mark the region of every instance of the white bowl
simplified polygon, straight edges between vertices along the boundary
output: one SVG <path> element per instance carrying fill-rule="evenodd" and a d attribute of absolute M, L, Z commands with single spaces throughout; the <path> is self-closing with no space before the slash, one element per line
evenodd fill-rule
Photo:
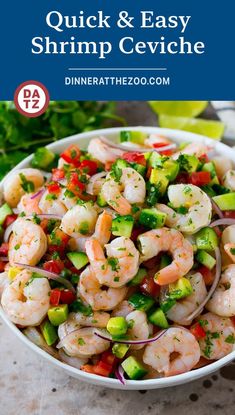
<path fill-rule="evenodd" d="M 179 375 L 166 378 L 162 378 L 136 381 L 128 380 L 124 387 L 117 379 L 108 378 L 86 373 L 59 361 L 35 345 L 25 337 L 19 329 L 11 322 L 10 322 L 0 306 L 0 315 L 7 325 L 15 334 L 21 340 L 30 348 L 48 361 L 65 371 L 67 374 L 84 381 L 94 384 L 111 388 L 129 390 L 138 390 L 163 388 L 183 384 L 207 375 L 217 370 L 235 359 L 235 351 L 221 359 L 204 367 Z M 177 143 L 186 142 L 202 142 L 213 147 L 218 154 L 230 158 L 235 164 L 235 152 L 227 146 L 221 143 L 196 134 L 176 130 L 164 129 L 153 127 L 125 127 L 126 130 L 140 130 L 147 133 L 154 133 L 161 134 L 170 138 Z M 104 135 L 113 141 L 117 140 L 119 133 L 123 128 L 111 128 L 75 135 L 64 139 L 47 146 L 52 150 L 59 153 L 69 145 L 76 142 L 82 149 L 85 149 L 90 139 L 100 135 Z M 33 156 L 29 156 L 19 164 L 16 168 L 23 168 L 28 166 Z M 3 184 L 3 180 L 0 186 Z"/>

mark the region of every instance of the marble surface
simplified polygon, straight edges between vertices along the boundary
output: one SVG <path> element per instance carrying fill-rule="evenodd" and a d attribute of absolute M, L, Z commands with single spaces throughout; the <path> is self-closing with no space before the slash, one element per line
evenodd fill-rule
<path fill-rule="evenodd" d="M 214 414 L 221 415 L 230 415 L 234 413 L 235 401 L 235 362 L 224 368 L 219 372 L 208 377 L 182 386 L 154 391 L 118 391 L 90 385 L 69 377 L 62 372 L 39 357 L 20 342 L 2 322 L 0 324 L 0 415 L 109 415 L 111 411 L 113 415 L 120 415 L 128 413 L 128 415 L 179 415 L 183 414 L 200 415 Z M 129 125 L 156 125 L 156 117 L 148 108 L 145 102 L 123 102 L 118 104 L 119 113 L 125 115 Z"/>

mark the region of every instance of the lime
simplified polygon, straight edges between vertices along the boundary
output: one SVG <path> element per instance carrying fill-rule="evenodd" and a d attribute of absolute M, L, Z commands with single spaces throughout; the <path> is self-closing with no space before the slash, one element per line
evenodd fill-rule
<path fill-rule="evenodd" d="M 176 116 L 191 117 L 195 117 L 201 113 L 207 107 L 208 103 L 208 101 L 149 101 L 149 104 L 154 112 L 158 114 L 162 114 Z"/>
<path fill-rule="evenodd" d="M 177 129 L 191 132 L 199 134 L 218 140 L 220 140 L 223 134 L 224 130 L 224 123 L 217 121 L 206 120 L 198 118 L 197 119 L 181 117 L 177 117 L 164 115 L 159 115 L 159 123 L 160 127 L 166 128 Z"/>

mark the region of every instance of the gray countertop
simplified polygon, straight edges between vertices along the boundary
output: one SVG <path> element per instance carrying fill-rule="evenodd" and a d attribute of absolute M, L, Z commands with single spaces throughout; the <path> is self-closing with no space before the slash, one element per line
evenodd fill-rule
<path fill-rule="evenodd" d="M 16 338 L 9 329 L 0 321 L 0 415 L 107 415 L 112 411 L 113 415 L 119 414 L 138 415 L 152 414 L 157 415 L 179 415 L 184 414 L 199 415 L 206 415 L 210 413 L 221 415 L 230 415 L 234 413 L 235 401 L 235 362 L 224 368 L 220 372 L 203 379 L 181 386 L 161 390 L 143 391 L 118 391 L 90 385 L 67 376 L 61 371 L 48 363 L 30 350 Z M 156 118 L 144 102 L 122 102 L 118 104 L 120 114 L 125 115 L 129 125 L 156 125 Z"/>

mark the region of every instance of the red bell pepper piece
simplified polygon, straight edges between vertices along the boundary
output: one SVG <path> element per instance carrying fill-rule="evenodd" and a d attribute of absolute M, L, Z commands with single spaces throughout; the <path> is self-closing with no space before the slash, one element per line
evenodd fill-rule
<path fill-rule="evenodd" d="M 75 194 L 75 195 L 79 196 L 81 193 L 81 192 L 85 190 L 85 184 L 80 181 L 79 178 L 78 173 L 74 172 L 73 171 L 70 175 L 69 182 L 67 186 L 68 190 Z"/>
<path fill-rule="evenodd" d="M 199 161 L 205 163 L 209 162 L 209 158 L 208 158 L 207 154 L 202 154 L 199 158 L 198 156 Z"/>
<path fill-rule="evenodd" d="M 51 289 L 50 296 L 50 304 L 54 306 L 58 306 L 60 301 L 61 294 L 61 290 L 57 289 L 53 289 L 52 291 Z"/>
<path fill-rule="evenodd" d="M 137 153 L 132 153 L 126 152 L 128 153 L 124 153 L 122 156 L 123 159 L 130 163 L 136 163 L 140 164 L 144 166 L 146 166 L 146 160 L 143 154 L 141 153 L 135 152 Z"/>
<path fill-rule="evenodd" d="M 80 163 L 80 149 L 75 145 L 71 145 L 61 154 L 61 158 L 63 158 L 67 163 L 71 164 L 75 167 L 79 167 Z"/>
<path fill-rule="evenodd" d="M 118 360 L 114 354 L 110 351 L 108 351 L 110 350 L 103 352 L 101 356 L 101 361 L 105 362 L 107 364 L 111 365 L 112 367 L 116 364 Z"/>
<path fill-rule="evenodd" d="M 76 300 L 76 296 L 71 290 L 67 289 L 63 290 L 61 290 L 60 301 L 63 304 L 70 304 Z"/>
<path fill-rule="evenodd" d="M 43 269 L 49 272 L 55 273 L 56 274 L 60 274 L 60 272 L 64 269 L 64 265 L 62 261 L 58 260 L 52 260 L 45 262 L 43 265 Z"/>
<path fill-rule="evenodd" d="M 211 176 L 209 172 L 205 171 L 198 171 L 200 172 L 195 172 L 191 173 L 190 180 L 191 184 L 195 185 L 196 186 L 202 186 L 207 184 L 210 183 L 211 179 Z"/>
<path fill-rule="evenodd" d="M 47 189 L 50 194 L 56 194 L 60 193 L 61 189 L 60 185 L 58 183 L 54 183 L 52 182 L 47 185 Z"/>
<path fill-rule="evenodd" d="M 15 214 L 10 214 L 12 215 L 8 215 L 5 220 L 3 224 L 4 229 L 5 229 L 10 225 L 16 220 L 18 216 Z"/>
<path fill-rule="evenodd" d="M 153 277 L 146 276 L 143 280 L 140 285 L 140 291 L 144 294 L 151 295 L 149 296 L 156 297 L 160 292 L 160 286 L 154 282 L 154 278 Z"/>
<path fill-rule="evenodd" d="M 97 171 L 98 166 L 96 162 L 92 160 L 83 160 L 81 163 L 79 168 L 82 170 L 84 170 L 87 174 L 91 176 L 95 174 Z"/>
<path fill-rule="evenodd" d="M 205 338 L 206 337 L 206 333 L 202 326 L 201 327 L 200 323 L 197 323 L 191 327 L 190 330 L 190 331 L 196 338 L 197 339 Z"/>
<path fill-rule="evenodd" d="M 230 218 L 235 219 L 235 211 L 231 210 L 228 210 L 223 212 L 225 218 Z"/>
<path fill-rule="evenodd" d="M 53 170 L 52 168 L 52 181 L 58 181 L 64 178 L 65 177 L 65 173 L 63 169 L 58 168 L 54 168 Z"/>
<path fill-rule="evenodd" d="M 95 374 L 94 369 L 94 365 L 88 364 L 84 364 L 86 365 L 82 365 L 80 369 L 85 372 L 88 373 Z"/>
<path fill-rule="evenodd" d="M 2 243 L 0 247 L 0 256 L 7 256 L 8 254 L 9 247 L 9 243 Z"/>
<path fill-rule="evenodd" d="M 94 373 L 101 376 L 108 377 L 112 372 L 112 365 L 110 365 L 106 363 L 101 360 L 95 365 L 94 366 Z"/>

